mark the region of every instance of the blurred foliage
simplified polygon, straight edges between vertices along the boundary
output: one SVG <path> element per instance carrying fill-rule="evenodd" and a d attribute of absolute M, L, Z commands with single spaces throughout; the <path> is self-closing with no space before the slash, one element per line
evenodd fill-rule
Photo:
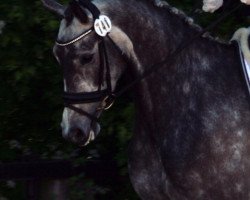
<path fill-rule="evenodd" d="M 127 199 L 132 200 L 137 198 L 129 182 L 127 171 L 127 160 L 126 149 L 131 135 L 134 109 L 130 98 L 121 98 L 112 110 L 102 115 L 102 130 L 100 136 L 86 148 L 80 149 L 64 141 L 61 136 L 60 125 L 61 115 L 63 106 L 61 97 L 62 85 L 62 74 L 52 55 L 52 48 L 59 26 L 59 20 L 45 10 L 39 0 L 26 0 L 20 1 L 10 0 L 0 2 L 0 108 L 0 162 L 24 161 L 34 159 L 74 159 L 76 165 L 83 164 L 89 160 L 96 159 L 112 160 L 116 163 L 114 167 L 118 172 L 119 176 L 114 180 L 108 180 L 103 183 L 98 183 L 90 177 L 86 177 L 84 173 L 71 179 L 71 199 Z M 171 0 L 169 3 L 193 15 L 197 22 L 204 27 L 229 8 L 224 8 L 213 14 L 200 14 L 194 9 L 201 1 L 186 0 L 178 1 Z M 242 10 L 233 15 L 211 33 L 229 39 L 237 27 L 249 25 L 249 17 L 242 15 Z M 24 200 L 24 186 L 19 182 L 8 181 L 0 183 L 0 198 Z"/>

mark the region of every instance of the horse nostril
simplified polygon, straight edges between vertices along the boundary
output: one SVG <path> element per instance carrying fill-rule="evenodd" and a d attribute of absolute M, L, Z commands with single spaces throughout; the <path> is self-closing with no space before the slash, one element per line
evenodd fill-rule
<path fill-rule="evenodd" d="M 86 136 L 84 132 L 84 131 L 79 128 L 71 128 L 69 132 L 69 138 L 72 142 L 77 143 L 81 143 L 85 141 L 86 140 Z"/>

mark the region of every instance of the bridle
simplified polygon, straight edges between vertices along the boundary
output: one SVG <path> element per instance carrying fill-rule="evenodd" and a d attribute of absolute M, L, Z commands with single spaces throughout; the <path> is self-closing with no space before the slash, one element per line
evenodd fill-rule
<path fill-rule="evenodd" d="M 111 78 L 109 62 L 105 42 L 106 36 L 121 54 L 128 63 L 127 58 L 122 54 L 121 50 L 112 39 L 108 34 L 111 30 L 112 27 L 110 19 L 107 16 L 101 15 L 100 10 L 89 0 L 78 0 L 77 2 L 82 6 L 90 11 L 93 16 L 94 22 L 94 26 L 89 29 L 77 37 L 67 42 L 56 41 L 57 45 L 62 47 L 70 45 L 80 40 L 91 33 L 95 31 L 95 33 L 101 37 L 101 41 L 98 45 L 99 53 L 100 57 L 99 76 L 99 86 L 97 91 L 76 93 L 71 93 L 64 91 L 63 96 L 64 102 L 64 106 L 82 115 L 86 116 L 93 121 L 98 121 L 97 117 L 73 105 L 76 104 L 80 104 L 89 103 L 100 102 L 99 106 L 97 107 L 96 111 L 100 111 L 109 109 L 113 105 L 115 98 L 121 95 L 141 81 L 167 64 L 171 64 L 179 54 L 197 39 L 210 30 L 215 27 L 220 23 L 226 18 L 242 6 L 242 4 L 237 5 L 230 11 L 224 14 L 211 24 L 205 28 L 199 33 L 185 43 L 184 43 L 179 46 L 163 60 L 153 65 L 146 71 L 140 75 L 134 80 L 127 85 L 118 92 L 114 92 L 112 88 L 111 82 Z M 101 90 L 101 86 L 103 82 L 104 72 L 106 68 L 105 80 L 106 84 L 106 89 Z"/>
<path fill-rule="evenodd" d="M 80 115 L 84 115 L 93 121 L 98 121 L 97 117 L 87 112 L 82 109 L 75 106 L 75 104 L 80 104 L 100 102 L 99 106 L 97 107 L 96 111 L 100 111 L 109 109 L 114 103 L 115 95 L 113 92 L 111 81 L 111 75 L 109 61 L 106 49 L 105 40 L 106 35 L 111 40 L 114 45 L 115 43 L 108 35 L 112 28 L 111 20 L 105 15 L 101 15 L 99 10 L 91 1 L 87 0 L 79 0 L 78 3 L 82 6 L 90 11 L 93 16 L 94 22 L 94 26 L 89 29 L 77 37 L 71 40 L 72 41 L 62 42 L 58 40 L 56 41 L 56 45 L 63 47 L 68 46 L 80 40 L 91 33 L 94 32 L 99 36 L 101 40 L 98 45 L 100 60 L 99 72 L 98 89 L 99 90 L 91 92 L 87 92 L 73 93 L 64 91 L 63 96 L 64 106 L 80 114 Z M 105 80 L 106 84 L 106 89 L 101 89 L 102 85 Z M 106 73 L 104 75 L 105 69 Z"/>

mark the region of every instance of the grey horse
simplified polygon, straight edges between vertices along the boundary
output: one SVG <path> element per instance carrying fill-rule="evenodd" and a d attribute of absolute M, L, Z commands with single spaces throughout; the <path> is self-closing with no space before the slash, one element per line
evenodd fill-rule
<path fill-rule="evenodd" d="M 174 58 L 174 61 L 147 77 L 135 86 L 136 121 L 134 131 L 129 148 L 129 172 L 132 185 L 142 200 L 245 200 L 250 199 L 250 101 L 243 78 L 236 48 L 230 44 L 220 42 L 208 36 L 201 36 Z M 141 0 L 95 0 L 91 2 L 104 14 L 112 20 L 112 29 L 109 36 L 123 54 L 118 51 L 110 41 L 105 39 L 109 58 L 111 83 L 114 90 L 118 80 L 125 71 L 132 77 L 140 76 L 154 64 L 163 60 L 180 45 L 187 41 L 202 30 L 199 26 L 195 25 L 190 18 L 177 9 L 160 2 L 160 6 L 154 6 L 151 1 Z M 98 91 L 98 78 L 100 62 L 100 53 L 97 49 L 101 39 L 92 31 L 84 37 L 69 45 L 61 46 L 55 43 L 54 54 L 64 71 L 64 91 L 73 93 Z M 89 10 L 79 5 L 78 1 L 71 2 L 68 6 L 64 6 L 52 0 L 43 0 L 44 5 L 62 18 L 58 36 L 59 41 L 71 41 L 93 26 L 93 18 Z M 62 123 L 63 136 L 79 144 L 85 144 L 89 139 L 93 140 L 101 128 L 98 123 L 92 123 L 92 119 L 68 108 L 64 108 Z M 97 119 L 102 111 L 96 111 L 101 102 L 93 102 L 82 104 L 76 104 L 75 107 L 94 115 Z M 100 86 L 104 89 L 108 85 L 104 83 Z"/>

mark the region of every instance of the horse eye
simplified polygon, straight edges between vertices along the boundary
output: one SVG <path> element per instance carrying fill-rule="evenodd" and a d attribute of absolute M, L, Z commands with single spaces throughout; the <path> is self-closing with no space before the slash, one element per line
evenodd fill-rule
<path fill-rule="evenodd" d="M 83 66 L 84 65 L 92 61 L 93 57 L 93 54 L 87 54 L 80 57 L 80 62 Z"/>

